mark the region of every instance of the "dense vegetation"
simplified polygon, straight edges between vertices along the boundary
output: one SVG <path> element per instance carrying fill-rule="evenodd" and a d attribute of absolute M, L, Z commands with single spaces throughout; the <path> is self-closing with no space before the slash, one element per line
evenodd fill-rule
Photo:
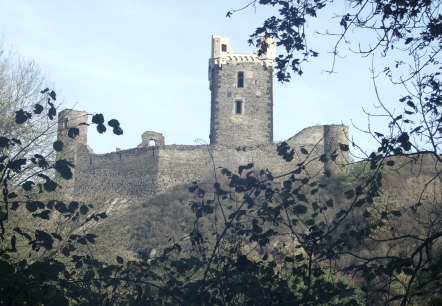
<path fill-rule="evenodd" d="M 377 42 L 359 52 L 388 55 L 392 47 L 410 56 L 401 58 L 401 64 L 394 60 L 385 73 L 398 76 L 399 83 L 408 90 L 398 101 L 403 106 L 400 115 L 388 109 L 379 101 L 390 121 L 386 132 L 368 130 L 379 142 L 379 148 L 364 160 L 347 166 L 345 172 L 311 177 L 305 170 L 305 163 L 311 153 L 302 148 L 305 159 L 279 177 L 273 177 L 271 170 L 256 169 L 252 163 L 235 169 L 221 169 L 219 179 L 208 188 L 193 182 L 187 190 L 181 187 L 142 203 L 133 203 L 130 210 L 114 218 L 101 211 L 103 202 L 116 200 L 105 196 L 101 198 L 63 199 L 63 182 L 71 178 L 74 165 L 68 160 L 55 158 L 54 151 L 63 152 L 63 144 L 59 141 L 33 146 L 54 124 L 57 113 L 55 92 L 45 88 L 33 103 L 17 107 L 14 113 L 12 129 L 44 122 L 48 128 L 22 139 L 19 134 L 2 132 L 0 136 L 0 183 L 2 191 L 0 214 L 0 303 L 6 305 L 33 304 L 126 305 L 360 305 L 364 304 L 437 305 L 442 301 L 442 270 L 441 145 L 442 123 L 438 56 L 441 47 L 442 19 L 437 1 L 348 1 L 347 11 L 338 20 L 341 30 L 333 47 L 334 53 L 338 57 L 340 44 L 347 41 L 349 35 L 358 31 L 378 31 Z M 263 34 L 274 36 L 287 52 L 278 58 L 278 78 L 284 81 L 289 80 L 289 69 L 302 74 L 301 65 L 316 52 L 307 48 L 304 25 L 332 2 L 323 0 L 287 1 L 259 0 L 248 5 L 271 5 L 279 8 L 279 14 L 265 21 L 252 36 L 252 40 Z M 292 160 L 293 151 L 283 142 L 275 153 L 287 160 Z M 106 122 L 100 113 L 91 117 L 99 132 L 103 132 Z M 124 235 L 106 235 L 106 231 L 113 230 L 123 224 Z M 76 126 L 64 131 L 74 140 L 80 131 Z M 121 129 L 117 120 L 111 120 L 106 123 L 119 134 Z M 339 149 L 330 156 L 316 156 L 323 162 L 340 154 Z M 349 147 L 342 145 L 340 151 L 348 151 Z"/>

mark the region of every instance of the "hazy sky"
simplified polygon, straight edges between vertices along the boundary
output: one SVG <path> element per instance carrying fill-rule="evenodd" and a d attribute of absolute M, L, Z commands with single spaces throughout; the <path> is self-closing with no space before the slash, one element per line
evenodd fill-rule
<path fill-rule="evenodd" d="M 117 146 L 124 149 L 134 147 L 141 142 L 141 135 L 144 131 L 151 130 L 163 133 L 167 144 L 195 144 L 195 139 L 209 140 L 210 98 L 209 83 L 207 77 L 212 34 L 228 36 L 235 52 L 251 53 L 256 50 L 246 42 L 255 27 L 272 12 L 267 8 L 260 7 L 235 14 L 231 19 L 224 16 L 230 8 L 237 8 L 248 1 L 232 0 L 153 1 L 143 0 L 79 0 L 75 1 L 57 0 L 0 0 L 0 31 L 19 54 L 30 59 L 34 59 L 55 85 L 59 96 L 63 97 L 66 107 L 103 113 L 106 119 L 117 118 L 125 131 L 123 136 L 99 135 L 95 132 L 89 133 L 89 144 L 96 153 L 112 152 Z M 353 55 L 349 52 L 346 58 L 338 61 L 335 74 L 331 75 L 325 72 L 332 65 L 332 57 L 325 52 L 330 50 L 330 38 L 315 34 L 310 42 L 310 47 L 320 50 L 320 59 L 311 61 L 304 68 L 304 76 L 286 84 L 274 83 L 274 140 L 287 139 L 305 127 L 318 124 L 343 123 L 351 126 L 352 136 L 359 138 L 362 146 L 367 150 L 375 149 L 375 144 L 368 144 L 368 138 L 362 136 L 351 125 L 351 118 L 362 129 L 368 125 L 362 107 L 372 111 L 375 98 L 370 71 L 371 59 Z M 329 24 L 311 24 L 308 31 L 325 30 Z M 390 99 L 391 91 L 387 87 L 380 94 Z"/>

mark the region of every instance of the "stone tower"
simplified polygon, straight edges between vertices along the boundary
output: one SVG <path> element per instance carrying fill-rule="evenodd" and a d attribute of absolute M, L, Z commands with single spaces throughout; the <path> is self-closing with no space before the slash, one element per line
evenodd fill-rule
<path fill-rule="evenodd" d="M 212 35 L 212 51 L 209 63 L 209 76 L 211 95 L 211 109 L 210 142 L 213 145 L 219 144 L 229 146 L 252 146 L 260 144 L 268 144 L 273 142 L 273 68 L 276 51 L 276 45 L 273 39 L 269 38 L 265 40 L 267 52 L 261 55 L 255 54 L 235 54 L 227 37 Z"/>
<path fill-rule="evenodd" d="M 65 109 L 58 113 L 58 130 L 57 139 L 63 141 L 63 151 L 57 153 L 57 159 L 66 159 L 71 162 L 75 164 L 76 162 L 76 154 L 78 149 L 83 145 L 87 146 L 87 132 L 88 128 L 87 124 L 88 120 L 88 113 L 83 111 L 78 111 L 70 109 Z M 77 128 L 79 131 L 79 135 L 72 139 L 68 136 L 68 132 L 70 128 Z"/>
<path fill-rule="evenodd" d="M 59 152 L 58 151 L 56 156 L 57 160 L 65 159 L 75 165 L 77 165 L 78 150 L 82 147 L 87 147 L 87 132 L 88 112 L 78 111 L 70 109 L 65 109 L 58 113 L 58 121 L 57 140 L 63 141 L 63 150 Z M 58 179 L 57 183 L 61 185 L 64 193 L 67 198 L 72 197 L 74 193 L 75 180 L 78 180 L 75 167 L 71 169 L 74 175 L 73 179 L 67 180 Z M 74 138 L 68 137 L 69 129 L 72 128 L 76 128 L 79 130 L 79 134 Z"/>

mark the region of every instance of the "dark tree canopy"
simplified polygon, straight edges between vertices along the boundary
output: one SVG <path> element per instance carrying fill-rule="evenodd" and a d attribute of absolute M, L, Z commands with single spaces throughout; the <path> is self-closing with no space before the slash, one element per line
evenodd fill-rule
<path fill-rule="evenodd" d="M 308 48 L 308 41 L 314 39 L 308 29 L 309 22 L 319 19 L 326 25 L 323 34 L 330 36 L 330 52 L 339 57 L 342 52 L 351 51 L 365 56 L 375 52 L 379 55 L 384 56 L 393 51 L 399 50 L 402 56 L 417 54 L 426 58 L 423 63 L 429 64 L 440 52 L 440 41 L 442 33 L 442 20 L 439 1 L 410 1 L 394 0 L 390 1 L 370 0 L 364 1 L 356 0 L 346 1 L 345 4 L 327 0 L 310 0 L 302 1 L 280 0 L 255 0 L 250 2 L 244 7 L 229 11 L 227 17 L 238 11 L 247 9 L 253 6 L 272 6 L 278 10 L 278 14 L 267 18 L 251 35 L 249 42 L 260 46 L 260 36 L 274 36 L 284 53 L 280 54 L 277 60 L 278 76 L 279 81 L 289 81 L 291 69 L 298 74 L 302 74 L 302 65 L 306 60 L 319 55 L 317 51 Z"/>
<path fill-rule="evenodd" d="M 336 17 L 324 21 L 332 26 L 322 34 L 329 35 L 331 52 L 337 60 L 344 51 L 373 56 L 374 67 L 379 56 L 388 58 L 390 65 L 380 70 L 406 92 L 398 100 L 399 110 L 389 110 L 380 98 L 377 102 L 391 122 L 383 131 L 366 130 L 379 141 L 379 148 L 364 160 L 350 165 L 341 173 L 332 174 L 324 168 L 321 173 L 310 174 L 305 168 L 312 153 L 305 148 L 300 149 L 301 155 L 294 166 L 278 177 L 272 176 L 272 169 L 256 169 L 252 162 L 234 169 L 218 169 L 217 181 L 212 184 L 191 183 L 189 203 L 183 204 L 194 217 L 189 224 L 173 226 L 177 230 L 157 252 L 140 252 L 136 258 L 115 257 L 110 263 L 97 260 L 90 248 L 99 238 L 84 225 L 106 218 L 106 213 L 94 211 L 93 205 L 74 200 L 62 201 L 45 198 L 61 188 L 57 180 L 69 180 L 75 173 L 75 165 L 66 159 L 52 160 L 37 152 L 30 156 L 10 155 L 10 147 L 19 151 L 28 144 L 16 137 L 0 134 L 0 186 L 3 196 L 0 202 L 0 304 L 86 304 L 109 305 L 353 305 L 374 304 L 405 305 L 440 304 L 442 299 L 442 195 L 441 162 L 442 109 L 439 57 L 442 28 L 439 1 L 400 0 L 384 1 L 362 1 L 350 0 Z M 280 81 L 289 81 L 291 72 L 302 75 L 305 62 L 321 54 L 308 48 L 309 33 L 305 30 L 309 21 L 320 17 L 336 1 L 304 0 L 253 0 L 243 7 L 229 12 L 228 16 L 256 5 L 276 7 L 279 13 L 265 20 L 251 36 L 250 42 L 265 48 L 260 39 L 262 35 L 275 37 L 283 52 L 277 59 L 277 76 Z M 52 122 L 56 117 L 55 92 L 45 88 L 41 102 L 14 111 L 15 125 L 32 124 L 39 115 Z M 111 128 L 116 135 L 122 134 L 119 122 L 113 119 L 107 122 L 100 113 L 91 117 L 100 134 Z M 342 144 L 335 152 L 312 157 L 325 164 L 351 148 Z M 275 153 L 286 161 L 292 160 L 294 150 L 286 143 L 280 143 Z M 11 184 L 15 176 L 19 176 L 31 165 L 37 170 L 16 187 Z M 63 142 L 57 141 L 41 150 L 63 151 Z M 56 230 L 47 230 L 44 222 L 59 217 Z M 81 130 L 72 126 L 66 131 L 68 138 L 77 138 Z M 409 184 L 407 174 L 414 172 L 420 183 Z M 406 189 L 406 196 L 396 196 L 392 187 Z M 11 223 L 12 217 L 19 215 L 17 223 Z M 375 88 L 377 75 L 373 73 Z"/>

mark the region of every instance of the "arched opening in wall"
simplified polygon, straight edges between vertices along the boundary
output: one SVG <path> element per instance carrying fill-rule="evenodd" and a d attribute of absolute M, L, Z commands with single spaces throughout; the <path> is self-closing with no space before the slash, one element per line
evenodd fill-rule
<path fill-rule="evenodd" d="M 156 141 L 152 139 L 150 139 L 148 143 L 148 146 L 156 146 Z"/>
<path fill-rule="evenodd" d="M 69 126 L 69 119 L 68 118 L 64 118 L 63 121 L 63 126 L 66 130 Z"/>

